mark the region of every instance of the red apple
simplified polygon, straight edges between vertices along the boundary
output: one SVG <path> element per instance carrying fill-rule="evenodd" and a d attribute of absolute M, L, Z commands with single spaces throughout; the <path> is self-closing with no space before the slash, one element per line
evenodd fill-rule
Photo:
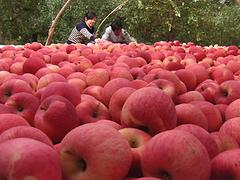
<path fill-rule="evenodd" d="M 162 131 L 176 127 L 177 119 L 175 107 L 173 102 L 171 98 L 158 88 L 154 87 L 146 87 L 139 89 L 134 92 L 128 97 L 123 106 L 121 114 L 121 122 L 124 127 L 134 127 L 138 128 L 143 129 L 148 132 L 152 135 L 154 135 Z"/>
<path fill-rule="evenodd" d="M 149 176 L 156 177 L 164 179 L 171 179 L 186 180 L 186 176 L 190 180 L 201 180 L 210 178 L 211 170 L 210 159 L 208 153 L 206 149 L 202 144 L 195 136 L 190 133 L 184 131 L 176 130 L 169 130 L 160 133 L 153 137 L 145 146 L 142 153 L 141 162 L 143 172 L 145 176 Z"/>
<path fill-rule="evenodd" d="M 41 94 L 41 101 L 42 101 L 48 97 L 54 95 L 59 95 L 64 97 L 68 99 L 74 106 L 78 105 L 81 101 L 81 95 L 79 91 L 74 88 L 71 84 L 69 84 L 66 82 L 53 82 L 47 86 Z"/>
<path fill-rule="evenodd" d="M 78 179 L 91 180 L 95 179 L 100 180 L 109 180 L 107 179 L 121 180 L 126 177 L 131 165 L 132 159 L 132 155 L 130 147 L 128 143 L 121 135 L 117 130 L 109 126 L 98 123 L 89 123 L 78 127 L 74 129 L 67 134 L 62 141 L 59 149 L 59 153 L 61 158 L 61 162 L 63 174 L 63 179 Z"/>
<path fill-rule="evenodd" d="M 16 138 L 0 143 L 0 166 L 2 167 L 0 171 L 0 179 L 32 179 L 57 180 L 61 180 L 62 176 L 60 162 L 57 152 L 53 148 L 46 144 L 39 141 L 28 138 Z"/>
<path fill-rule="evenodd" d="M 233 149 L 231 150 L 225 151 L 221 153 L 217 156 L 211 161 L 211 180 L 226 180 L 235 179 L 239 179 L 240 177 L 239 165 L 238 165 L 240 157 L 240 150 L 238 149 Z"/>
<path fill-rule="evenodd" d="M 76 106 L 76 111 L 81 124 L 89 123 L 91 122 L 95 122 L 102 119 L 111 119 L 110 116 L 109 110 L 108 109 L 104 104 L 97 100 L 91 101 L 93 100 L 87 100 L 82 102 Z"/>
<path fill-rule="evenodd" d="M 215 105 L 209 102 L 205 101 L 191 101 L 193 102 L 189 102 L 194 105 L 201 110 L 204 114 L 207 120 L 208 124 L 208 130 L 209 132 L 218 131 L 222 124 L 223 124 L 222 117 L 219 111 L 215 106 Z"/>
<path fill-rule="evenodd" d="M 40 102 L 38 98 L 33 95 L 29 93 L 24 92 L 20 92 L 13 95 L 6 101 L 5 105 L 14 109 L 14 113 L 19 115 L 23 117 L 25 119 L 32 125 L 33 125 L 33 121 L 34 117 L 36 111 L 39 106 Z"/>
<path fill-rule="evenodd" d="M 53 147 L 53 144 L 47 135 L 40 130 L 36 128 L 29 126 L 15 126 L 17 127 L 13 127 L 6 130 L 2 133 L 1 132 L 0 139 L 0 143 L 4 142 L 5 141 L 17 138 L 29 138 L 37 140 L 46 144 L 52 147 Z"/>
<path fill-rule="evenodd" d="M 214 158 L 219 152 L 217 144 L 208 131 L 199 126 L 192 124 L 185 124 L 178 126 L 174 129 L 178 130 L 182 130 L 190 133 L 194 135 L 205 147 L 208 152 L 210 159 Z"/>
<path fill-rule="evenodd" d="M 59 143 L 66 134 L 74 128 L 78 126 L 79 126 L 79 121 L 75 108 L 71 102 L 65 98 L 58 95 L 52 95 L 42 101 L 37 111 L 36 112 L 34 119 L 34 126 L 42 131 L 55 143 Z"/>
<path fill-rule="evenodd" d="M 134 128 L 123 128 L 119 130 L 120 134 L 128 141 L 132 151 L 133 155 L 133 159 L 132 164 L 130 170 L 128 174 L 128 177 L 141 177 L 143 176 L 141 166 L 141 152 L 146 144 L 152 137 L 147 133 L 141 130 Z"/>
<path fill-rule="evenodd" d="M 225 133 L 221 133 L 218 131 L 214 132 L 210 133 L 210 134 L 216 143 L 218 147 L 219 153 L 220 153 L 227 150 L 234 149 L 236 148 L 237 149 L 240 147 L 237 141 L 230 135 Z"/>
<path fill-rule="evenodd" d="M 205 129 L 206 130 L 208 130 L 208 123 L 206 117 L 202 111 L 197 107 L 189 103 L 184 103 L 175 106 L 176 110 L 177 118 L 177 123 L 178 125 L 185 124 L 194 124 L 199 126 Z"/>

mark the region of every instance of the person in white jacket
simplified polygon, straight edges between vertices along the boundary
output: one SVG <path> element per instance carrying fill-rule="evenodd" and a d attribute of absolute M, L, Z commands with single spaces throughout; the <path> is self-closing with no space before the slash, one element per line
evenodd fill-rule
<path fill-rule="evenodd" d="M 117 20 L 116 20 L 112 22 L 110 26 L 106 28 L 104 33 L 101 38 L 103 40 L 110 41 L 114 43 L 123 43 L 127 44 L 131 42 L 136 42 L 135 38 L 131 37 L 129 33 L 124 29 L 123 30 L 121 21 Z"/>

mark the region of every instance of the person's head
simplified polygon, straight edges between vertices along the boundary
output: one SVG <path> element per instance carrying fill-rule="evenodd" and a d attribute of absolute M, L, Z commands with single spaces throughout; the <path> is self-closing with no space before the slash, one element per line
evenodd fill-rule
<path fill-rule="evenodd" d="M 92 12 L 90 11 L 86 13 L 84 17 L 86 23 L 89 27 L 93 27 L 96 21 L 96 19 L 97 17 L 95 12 Z"/>
<path fill-rule="evenodd" d="M 115 35 L 118 36 L 122 33 L 122 25 L 121 21 L 117 20 L 116 20 L 111 23 L 111 27 Z"/>

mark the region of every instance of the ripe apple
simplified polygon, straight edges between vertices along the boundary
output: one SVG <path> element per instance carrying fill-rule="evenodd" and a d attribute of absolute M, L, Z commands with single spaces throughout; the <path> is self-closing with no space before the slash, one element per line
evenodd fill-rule
<path fill-rule="evenodd" d="M 89 123 L 78 127 L 69 132 L 63 139 L 59 148 L 59 153 L 60 155 L 63 174 L 63 179 L 76 179 L 93 180 L 91 179 L 103 180 L 112 179 L 117 180 L 121 180 L 126 177 L 131 165 L 132 160 L 132 156 L 131 149 L 128 143 L 117 130 L 109 126 L 98 123 Z"/>
<path fill-rule="evenodd" d="M 19 79 L 11 79 L 2 83 L 2 85 L 0 87 L 0 101 L 1 103 L 5 103 L 12 95 L 16 93 L 22 92 L 31 93 L 29 94 L 33 93 L 33 91 L 31 87 L 30 87 L 28 83 L 23 80 Z"/>
<path fill-rule="evenodd" d="M 99 68 L 95 69 L 91 69 L 90 72 L 87 73 L 86 78 L 86 82 L 88 86 L 93 85 L 95 85 L 102 86 L 102 87 L 109 81 L 110 77 L 110 76 L 107 70 L 102 68 Z"/>
<path fill-rule="evenodd" d="M 13 113 L 17 114 L 21 116 L 25 119 L 32 125 L 33 125 L 33 121 L 35 113 L 38 107 L 39 107 L 40 101 L 38 98 L 33 95 L 29 93 L 24 92 L 20 92 L 13 95 L 6 101 L 5 106 L 12 108 L 14 111 Z"/>
<path fill-rule="evenodd" d="M 215 103 L 218 104 L 229 104 L 235 100 L 239 98 L 240 98 L 240 90 L 239 92 L 240 86 L 240 82 L 235 80 L 227 80 L 220 84 L 219 89 L 216 94 L 215 97 Z"/>
<path fill-rule="evenodd" d="M 152 135 L 154 135 L 162 131 L 169 129 L 176 128 L 177 118 L 175 106 L 172 100 L 168 95 L 158 88 L 154 87 L 144 87 L 137 90 L 130 95 L 125 102 L 122 109 L 121 116 L 121 123 L 123 127 L 134 127 L 139 128 L 146 131 Z"/>
<path fill-rule="evenodd" d="M 240 132 L 240 127 L 239 123 L 240 117 L 236 117 L 228 120 L 220 127 L 219 132 L 225 134 L 227 134 L 233 137 L 238 143 L 240 146 L 240 137 L 239 130 Z"/>
<path fill-rule="evenodd" d="M 193 102 L 189 102 L 194 105 L 201 110 L 204 114 L 207 120 L 208 124 L 208 132 L 218 131 L 221 126 L 223 123 L 222 117 L 219 110 L 215 107 L 215 105 L 209 102 L 205 101 L 191 101 Z"/>
<path fill-rule="evenodd" d="M 78 117 L 80 121 L 80 124 L 90 123 L 91 122 L 95 122 L 102 119 L 111 119 L 110 114 L 108 109 L 104 104 L 97 100 L 88 100 L 80 103 L 76 106 L 76 110 Z"/>
<path fill-rule="evenodd" d="M 52 142 L 47 135 L 40 130 L 36 128 L 29 126 L 17 126 L 10 128 L 6 130 L 2 133 L 0 135 L 0 143 L 4 142 L 5 141 L 17 138 L 29 138 L 37 140 L 46 144 L 52 147 L 53 147 L 53 143 Z"/>
<path fill-rule="evenodd" d="M 30 126 L 28 122 L 22 117 L 16 114 L 8 113 L 3 113 L 5 114 L 0 114 L 0 134 L 4 132 L 6 130 L 16 126 Z"/>
<path fill-rule="evenodd" d="M 123 87 L 129 87 L 131 82 L 131 81 L 128 80 L 124 78 L 116 78 L 114 79 L 113 79 L 107 82 L 103 88 L 103 92 L 104 104 L 107 105 L 108 105 L 111 98 L 114 93 L 119 89 Z"/>
<path fill-rule="evenodd" d="M 220 84 L 225 81 L 229 80 L 233 80 L 234 78 L 233 72 L 228 69 L 229 68 L 223 67 L 214 67 L 214 68 L 210 74 L 211 78 L 217 82 L 219 84 Z"/>
<path fill-rule="evenodd" d="M 171 179 L 186 180 L 186 176 L 188 180 L 201 180 L 210 178 L 211 170 L 210 158 L 206 149 L 202 144 L 195 136 L 188 132 L 183 131 L 173 129 L 175 130 L 168 130 L 160 133 L 151 138 L 149 142 L 145 145 L 143 151 L 142 150 L 141 164 L 144 176 L 149 176 L 156 177 L 164 179 Z M 189 167 L 191 169 L 189 172 Z"/>
<path fill-rule="evenodd" d="M 131 167 L 128 173 L 128 177 L 141 177 L 143 176 L 141 166 L 141 151 L 143 150 L 144 146 L 152 137 L 147 133 L 139 129 L 133 128 L 123 128 L 119 130 L 120 134 L 127 140 L 131 148 L 133 156 L 133 159 Z"/>
<path fill-rule="evenodd" d="M 43 59 L 37 56 L 31 56 L 33 57 L 29 57 L 25 62 L 24 60 L 23 67 L 23 73 L 30 73 L 34 74 L 40 69 L 46 67 L 46 64 Z"/>
<path fill-rule="evenodd" d="M 211 162 L 211 180 L 222 180 L 235 179 L 239 179 L 240 177 L 239 165 L 240 154 L 240 150 L 238 149 L 233 149 L 231 150 L 225 151 L 216 156 Z"/>
<path fill-rule="evenodd" d="M 208 152 L 210 159 L 214 158 L 219 152 L 217 144 L 208 131 L 199 126 L 192 124 L 185 124 L 178 126 L 174 129 L 178 130 L 182 130 L 190 133 L 194 135 L 205 147 Z"/>
<path fill-rule="evenodd" d="M 135 89 L 130 87 L 123 87 L 116 91 L 112 96 L 109 103 L 109 111 L 111 115 L 113 121 L 118 122 L 116 123 L 121 124 L 121 114 L 122 108 L 126 100 L 130 95 L 131 94 L 135 91 Z"/>
<path fill-rule="evenodd" d="M 57 73 L 51 73 L 47 74 L 41 77 L 38 82 L 37 86 L 37 90 L 38 90 L 49 85 L 50 83 L 55 82 L 66 82 L 66 81 L 65 77 Z"/>
<path fill-rule="evenodd" d="M 43 91 L 41 94 L 41 101 L 42 101 L 48 97 L 54 95 L 58 95 L 62 96 L 66 98 L 75 106 L 81 102 L 81 95 L 72 85 L 67 83 L 68 82 L 53 82 L 47 86 Z"/>
<path fill-rule="evenodd" d="M 199 92 L 194 90 L 193 91 L 189 91 L 177 96 L 175 99 L 175 102 L 176 104 L 189 103 L 193 101 L 205 101 L 205 100 L 204 96 Z"/>
<path fill-rule="evenodd" d="M 205 129 L 206 130 L 208 130 L 208 124 L 207 119 L 203 112 L 197 107 L 196 106 L 189 103 L 183 103 L 175 106 L 176 110 L 177 118 L 177 123 L 178 125 L 185 124 L 194 124 L 199 126 Z"/>
<path fill-rule="evenodd" d="M 2 167 L 0 170 L 0 179 L 32 179 L 57 180 L 61 180 L 62 176 L 60 162 L 57 152 L 53 148 L 46 144 L 36 140 L 28 138 L 18 138 L 14 139 L 8 140 L 7 141 L 0 143 L 0 166 Z"/>
<path fill-rule="evenodd" d="M 236 100 L 232 102 L 226 107 L 225 114 L 225 120 L 231 119 L 236 117 L 240 117 L 240 111 L 239 107 L 240 103 L 240 99 L 236 99 Z"/>
<path fill-rule="evenodd" d="M 219 91 L 220 91 L 219 85 L 214 81 L 210 79 L 208 79 L 204 81 L 197 86 L 195 90 L 201 93 L 207 102 L 208 101 L 212 103 L 215 103 L 215 97 L 218 92 Z"/>
<path fill-rule="evenodd" d="M 218 131 L 214 131 L 216 132 L 211 132 L 210 134 L 215 141 L 218 147 L 219 151 L 219 153 L 220 153 L 227 150 L 238 148 L 240 147 L 236 140 L 237 139 L 235 139 L 230 135 L 225 133 L 221 133 Z"/>
<path fill-rule="evenodd" d="M 78 126 L 79 126 L 79 121 L 75 108 L 71 102 L 67 99 L 64 97 L 57 95 L 52 95 L 43 100 L 40 105 L 35 114 L 34 121 L 34 126 L 44 132 L 53 142 L 54 143 L 59 143 L 66 134 L 74 128 Z"/>
<path fill-rule="evenodd" d="M 185 85 L 188 91 L 194 90 L 196 86 L 197 82 L 196 76 L 192 71 L 185 69 L 180 69 L 176 71 L 175 72 L 175 73 L 178 77 Z"/>

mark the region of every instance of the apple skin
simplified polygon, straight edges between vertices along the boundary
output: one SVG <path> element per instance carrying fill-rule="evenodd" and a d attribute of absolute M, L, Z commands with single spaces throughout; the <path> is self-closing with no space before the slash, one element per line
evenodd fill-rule
<path fill-rule="evenodd" d="M 130 177 L 141 177 L 143 176 L 141 166 L 141 152 L 144 147 L 144 146 L 152 137 L 147 133 L 139 129 L 133 128 L 123 128 L 119 130 L 120 134 L 128 141 L 132 151 L 133 157 L 132 164 L 127 176 Z"/>
<path fill-rule="evenodd" d="M 44 60 L 37 56 L 31 56 L 33 57 L 29 57 L 23 64 L 23 73 L 29 73 L 34 74 L 40 69 L 46 67 L 46 62 L 45 64 Z"/>
<path fill-rule="evenodd" d="M 160 132 L 168 129 L 172 129 L 176 127 L 177 119 L 176 111 L 175 106 L 171 98 L 161 90 L 155 87 L 146 87 L 139 89 L 134 92 L 128 97 L 123 106 L 121 114 L 121 123 L 123 127 L 134 127 L 138 128 L 143 129 L 149 133 L 150 135 L 154 135 Z"/>
<path fill-rule="evenodd" d="M 183 103 L 175 106 L 176 110 L 177 118 L 177 124 L 178 126 L 184 124 L 194 124 L 199 126 L 205 129 L 206 130 L 208 130 L 208 124 L 207 119 L 203 112 L 197 107 L 196 106 L 189 103 Z M 194 113 L 194 117 L 193 115 Z"/>
<path fill-rule="evenodd" d="M 86 82 L 88 86 L 93 85 L 102 86 L 102 87 L 110 80 L 110 76 L 107 70 L 102 68 L 99 68 L 95 69 L 91 69 L 90 72 L 87 73 L 86 78 Z"/>
<path fill-rule="evenodd" d="M 239 92 L 240 86 L 240 82 L 235 80 L 229 80 L 225 81 L 219 85 L 219 91 L 216 93 L 215 98 L 215 104 L 229 104 L 235 100 L 239 98 L 240 98 L 240 90 Z"/>
<path fill-rule="evenodd" d="M 225 134 L 227 134 L 233 137 L 238 143 L 240 146 L 240 135 L 239 133 L 240 129 L 240 125 L 239 123 L 240 117 L 236 117 L 228 120 L 220 127 L 219 132 Z"/>
<path fill-rule="evenodd" d="M 215 104 L 215 97 L 218 92 L 219 90 L 220 92 L 219 84 L 214 81 L 210 79 L 208 79 L 204 81 L 197 86 L 195 90 L 201 93 L 205 99 L 205 100 Z"/>
<path fill-rule="evenodd" d="M 38 90 L 49 85 L 50 83 L 55 82 L 66 82 L 66 81 L 65 77 L 57 73 L 51 73 L 47 74 L 41 77 L 38 82 L 37 86 L 37 90 Z"/>
<path fill-rule="evenodd" d="M 175 104 L 189 103 L 193 101 L 205 101 L 205 98 L 204 97 L 200 92 L 196 91 L 189 91 L 184 93 L 180 95 L 178 95 L 175 99 Z"/>
<path fill-rule="evenodd" d="M 233 149 L 231 150 L 225 151 L 221 153 L 213 159 L 212 158 L 211 165 L 211 180 L 222 180 L 239 179 L 240 177 L 240 168 L 239 164 L 240 154 L 240 150 L 238 149 Z"/>
<path fill-rule="evenodd" d="M 122 128 L 121 125 L 111 120 L 102 119 L 95 122 L 98 123 L 99 123 L 110 126 L 117 130 L 120 130 Z"/>
<path fill-rule="evenodd" d="M 108 109 L 104 104 L 97 100 L 89 100 L 85 101 L 84 101 L 78 104 L 75 109 L 76 109 L 76 112 L 80 121 L 80 124 L 90 123 L 91 122 L 95 122 L 102 119 L 111 119 L 110 114 Z"/>
<path fill-rule="evenodd" d="M 0 166 L 2 167 L 0 171 L 0 179 L 29 179 L 50 180 L 61 180 L 62 176 L 59 156 L 53 148 L 46 144 L 39 141 L 28 138 L 16 138 L 0 143 Z"/>
<path fill-rule="evenodd" d="M 209 79 L 209 74 L 206 68 L 205 69 L 202 65 L 196 64 L 192 64 L 188 65 L 184 68 L 191 71 L 195 74 L 197 82 L 197 84 L 199 84 L 204 81 L 204 80 Z"/>
<path fill-rule="evenodd" d="M 6 101 L 5 106 L 12 108 L 14 111 L 13 113 L 17 114 L 21 116 L 29 122 L 29 124 L 33 125 L 34 116 L 37 109 L 39 107 L 40 101 L 38 98 L 33 95 L 29 93 L 24 92 L 20 92 L 13 95 Z"/>
<path fill-rule="evenodd" d="M 236 148 L 237 149 L 240 147 L 236 140 L 237 139 L 235 139 L 230 135 L 225 133 L 221 133 L 218 131 L 214 132 L 211 132 L 210 134 L 215 141 L 218 147 L 219 150 L 219 154 L 220 153 L 227 150 L 234 149 Z"/>
<path fill-rule="evenodd" d="M 108 106 L 109 104 L 109 102 L 113 94 L 119 89 L 123 87 L 129 87 L 131 83 L 132 82 L 124 78 L 116 78 L 114 79 L 113 79 L 107 82 L 103 88 L 103 94 L 104 104 Z"/>
<path fill-rule="evenodd" d="M 229 80 L 233 80 L 234 78 L 233 72 L 228 69 L 229 68 L 223 67 L 219 66 L 221 67 L 214 67 L 214 68 L 210 74 L 211 78 L 211 79 L 215 80 L 218 84 L 220 84 L 225 81 Z"/>
<path fill-rule="evenodd" d="M 240 104 L 240 99 L 238 99 L 232 102 L 226 107 L 225 114 L 225 120 L 231 119 L 236 117 L 240 117 L 240 112 L 239 108 Z"/>
<path fill-rule="evenodd" d="M 6 130 L 16 126 L 30 126 L 30 125 L 24 118 L 19 115 L 10 113 L 3 113 L 5 114 L 0 114 L 0 134 L 4 132 Z"/>
<path fill-rule="evenodd" d="M 145 80 L 145 81 L 150 83 L 151 82 L 154 80 L 161 79 L 165 79 L 171 81 L 175 85 L 176 89 L 176 93 L 177 95 L 187 92 L 187 89 L 185 85 L 178 77 L 178 76 L 170 71 L 164 70 L 160 68 L 156 68 L 158 69 L 154 69 L 149 72 L 146 76 L 144 76 L 143 80 Z"/>
<path fill-rule="evenodd" d="M 121 180 L 125 178 L 130 168 L 132 160 L 132 154 L 131 149 L 128 143 L 117 130 L 109 126 L 98 123 L 89 123 L 78 127 L 69 132 L 63 139 L 59 148 L 59 153 L 61 158 L 61 162 L 63 174 L 63 179 L 78 179 L 91 180 L 95 179 L 100 180 L 106 180 L 108 179 Z"/>
<path fill-rule="evenodd" d="M 122 108 L 126 100 L 136 89 L 129 87 L 123 87 L 116 91 L 112 96 L 110 100 L 108 108 L 109 108 L 109 112 L 111 115 L 112 120 L 118 123 L 119 124 L 121 124 L 121 114 Z"/>
<path fill-rule="evenodd" d="M 162 90 L 168 95 L 172 98 L 173 102 L 174 101 L 176 96 L 177 96 L 177 91 L 175 86 L 174 83 L 169 80 L 163 79 L 156 79 L 158 80 L 154 80 L 147 85 L 147 87 L 156 87 Z"/>
<path fill-rule="evenodd" d="M 178 130 L 182 130 L 188 132 L 192 134 L 204 145 L 208 152 L 210 159 L 214 158 L 219 152 L 218 147 L 216 143 L 208 131 L 207 131 L 201 127 L 193 124 L 185 124 L 178 126 L 174 129 Z"/>
<path fill-rule="evenodd" d="M 180 69 L 176 71 L 175 72 L 175 73 L 178 77 L 185 85 L 188 91 L 193 90 L 194 90 L 197 84 L 197 81 L 196 76 L 192 71 L 185 69 Z"/>
<path fill-rule="evenodd" d="M 104 103 L 104 94 L 103 96 L 104 91 L 102 86 L 94 85 L 90 85 L 92 86 L 87 86 L 82 92 L 82 94 L 85 94 L 93 96 L 95 98 L 101 102 Z"/>
<path fill-rule="evenodd" d="M 22 92 L 33 93 L 33 91 L 31 87 L 30 87 L 28 83 L 23 80 L 19 79 L 11 79 L 4 82 L 3 83 L 0 87 L 0 101 L 1 103 L 5 103 L 8 99 L 10 97 L 14 94 L 17 93 Z"/>
<path fill-rule="evenodd" d="M 215 106 L 215 105 L 209 102 L 205 101 L 191 101 L 193 102 L 189 102 L 194 105 L 201 110 L 204 114 L 207 120 L 208 124 L 208 132 L 218 131 L 221 126 L 223 123 L 222 117 L 220 112 Z"/>
<path fill-rule="evenodd" d="M 139 178 L 127 178 L 124 180 L 163 180 L 161 178 L 149 177 L 143 177 Z"/>
<path fill-rule="evenodd" d="M 48 97 L 54 95 L 59 95 L 64 97 L 68 99 L 74 106 L 78 105 L 81 101 L 81 96 L 80 92 L 71 85 L 66 82 L 53 82 L 47 86 L 41 94 L 41 101 L 42 101 Z"/>
<path fill-rule="evenodd" d="M 37 140 L 50 146 L 53 147 L 53 143 L 52 142 L 47 135 L 40 130 L 36 128 L 29 126 L 15 126 L 17 127 L 13 127 L 6 130 L 2 133 L 0 135 L 0 143 L 4 142 L 5 141 L 17 138 L 29 138 Z"/>
<path fill-rule="evenodd" d="M 35 114 L 34 121 L 34 126 L 42 131 L 46 134 L 47 134 L 54 144 L 59 143 L 66 134 L 74 128 L 78 126 L 79 126 L 79 121 L 75 108 L 71 102 L 65 98 L 61 96 L 56 95 L 52 95 L 42 101 L 40 105 Z"/>
<path fill-rule="evenodd" d="M 144 176 L 158 177 L 164 179 L 171 179 L 186 180 L 186 176 L 188 180 L 201 180 L 210 178 L 211 170 L 210 159 L 208 153 L 206 149 L 202 144 L 195 136 L 188 132 L 183 131 L 173 129 L 175 130 L 168 130 L 160 133 L 151 138 L 149 142 L 145 145 L 143 151 L 142 150 L 141 164 Z M 191 169 L 191 171 L 188 170 Z"/>

